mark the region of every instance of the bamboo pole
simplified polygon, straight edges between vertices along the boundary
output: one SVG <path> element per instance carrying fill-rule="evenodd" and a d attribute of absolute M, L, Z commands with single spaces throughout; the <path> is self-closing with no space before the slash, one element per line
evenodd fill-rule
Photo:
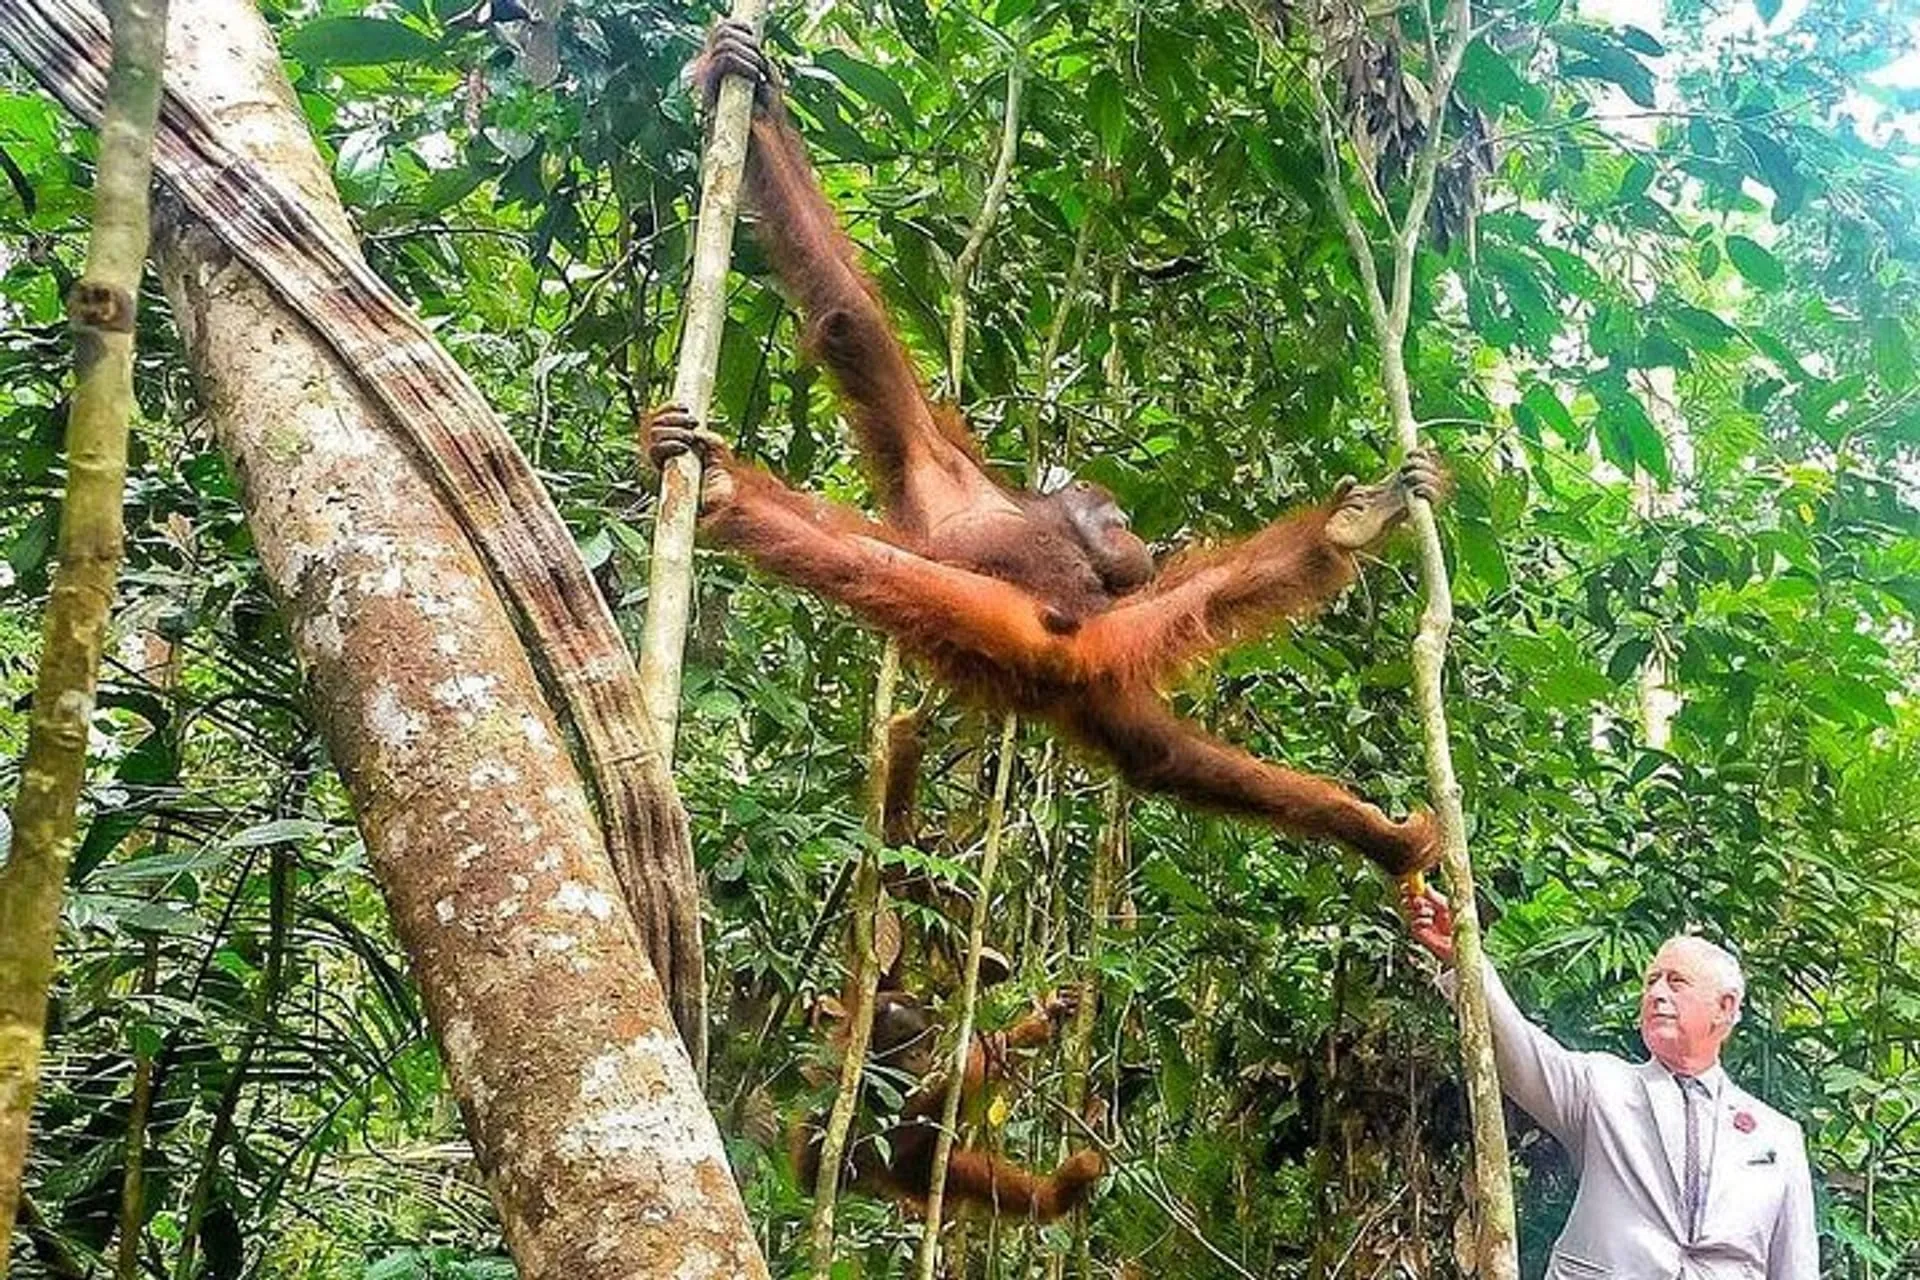
<path fill-rule="evenodd" d="M 709 414 L 726 314 L 726 282 L 746 160 L 755 86 L 739 76 L 726 76 L 720 84 L 702 167 L 702 183 L 693 258 L 683 310 L 684 327 L 672 398 L 704 424 Z M 693 591 L 693 548 L 701 478 L 701 460 L 688 450 L 669 460 L 663 469 L 650 564 L 649 602 L 643 628 L 639 670 L 641 690 L 662 756 L 671 767 L 676 736 L 685 640 Z M 768 0 L 734 0 L 730 19 L 761 28 Z"/>
<path fill-rule="evenodd" d="M 1492 1280 L 1518 1280 L 1517 1243 L 1509 1150 L 1486 996 L 1482 943 L 1460 786 L 1452 761 L 1444 701 L 1444 661 L 1453 615 L 1451 592 L 1435 515 L 1427 501 L 1416 496 L 1410 502 L 1409 520 L 1417 545 L 1426 600 L 1412 654 L 1414 692 L 1421 723 L 1430 795 L 1441 830 L 1442 862 L 1455 919 L 1454 946 L 1459 983 L 1455 1002 L 1472 1124 L 1477 1274 Z M 1329 196 L 1360 275 L 1368 313 L 1380 351 L 1382 383 L 1397 444 L 1408 453 L 1422 445 L 1405 363 L 1405 344 L 1411 317 L 1413 271 L 1445 141 L 1443 125 L 1454 82 L 1472 35 L 1469 0 L 1447 0 L 1445 51 L 1437 51 L 1430 86 L 1426 141 L 1416 161 L 1412 192 L 1391 237 L 1390 273 L 1384 290 L 1373 246 L 1347 197 L 1334 131 L 1335 116 L 1316 70 L 1312 86 L 1319 112 L 1320 144 Z"/>
<path fill-rule="evenodd" d="M 109 5 L 114 47 L 99 145 L 92 235 L 86 269 L 67 302 L 75 344 L 76 383 L 67 428 L 68 483 L 61 511 L 57 562 L 43 629 L 43 646 L 13 819 L 14 836 L 9 860 L 0 872 L 0 1276 L 6 1272 L 11 1231 L 18 1210 L 65 879 L 74 841 L 99 664 L 123 548 L 123 495 L 129 422 L 135 410 L 132 375 L 137 297 L 148 245 L 153 136 L 161 97 L 167 0 L 117 0 Z"/>

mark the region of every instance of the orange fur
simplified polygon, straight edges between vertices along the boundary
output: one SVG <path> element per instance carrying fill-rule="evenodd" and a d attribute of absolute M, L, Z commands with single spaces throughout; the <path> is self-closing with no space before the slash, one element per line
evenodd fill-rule
<path fill-rule="evenodd" d="M 1105 1169 L 1104 1159 L 1092 1149 L 1076 1152 L 1050 1174 L 1040 1175 L 992 1153 L 957 1145 L 950 1153 L 944 1188 L 949 1203 L 1047 1222 L 1084 1203 Z M 843 1183 L 847 1188 L 889 1198 L 924 1213 L 930 1192 L 938 1128 L 950 1085 L 936 1076 L 910 1094 L 901 1113 L 878 1134 L 856 1137 L 845 1156 Z M 964 1074 L 961 1114 L 979 1105 L 985 1088 L 1006 1078 L 1007 1050 L 1036 1048 L 1050 1041 L 1054 1031 L 1053 1020 L 1037 1012 L 997 1035 L 975 1035 Z M 810 1192 L 818 1183 L 823 1117 L 815 1116 L 793 1128 L 789 1146 L 800 1187 Z M 903 1008 L 921 1015 L 916 1034 L 931 1033 L 931 1022 L 915 997 L 893 990 L 896 1014 Z M 878 1043 L 878 1029 L 871 1057 L 885 1062 L 888 1047 Z"/>
<path fill-rule="evenodd" d="M 977 444 L 952 409 L 931 404 L 855 249 L 836 221 L 776 92 L 766 90 L 755 109 L 747 185 L 759 235 L 806 321 L 807 344 L 837 381 L 886 517 L 880 522 L 794 491 L 769 474 L 722 456 L 714 461 L 737 480 L 732 497 L 708 514 L 708 531 L 771 573 L 846 605 L 929 664 L 940 678 L 994 705 L 1044 719 L 1113 760 L 1134 785 L 1301 833 L 1345 842 L 1397 875 L 1435 862 L 1439 848 L 1427 814 L 1400 823 L 1330 781 L 1257 760 L 1178 720 L 1157 696 L 1169 680 L 1204 657 L 1320 607 L 1356 577 L 1355 557 L 1325 534 L 1333 504 L 1295 513 L 1238 543 L 1185 554 L 1146 586 L 1113 565 L 1145 561 L 1144 548 L 1127 533 L 1086 533 L 1085 512 L 1098 509 L 1099 497 L 1012 491 L 989 474 Z M 1131 547 L 1133 560 L 1115 559 L 1114 546 Z"/>

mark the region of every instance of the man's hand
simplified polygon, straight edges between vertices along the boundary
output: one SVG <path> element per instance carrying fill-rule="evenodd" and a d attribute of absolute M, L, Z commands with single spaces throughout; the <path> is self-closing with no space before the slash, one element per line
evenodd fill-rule
<path fill-rule="evenodd" d="M 1454 959 L 1453 929 L 1454 925 L 1450 907 L 1446 900 L 1430 887 L 1422 894 L 1415 893 L 1410 885 L 1402 885 L 1402 904 L 1411 937 L 1444 964 L 1451 965 Z"/>

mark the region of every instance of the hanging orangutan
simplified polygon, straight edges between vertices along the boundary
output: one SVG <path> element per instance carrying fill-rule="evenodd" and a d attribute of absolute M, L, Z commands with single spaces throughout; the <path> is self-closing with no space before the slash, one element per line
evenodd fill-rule
<path fill-rule="evenodd" d="M 1397 876 L 1423 870 L 1438 858 L 1437 826 L 1425 811 L 1399 822 L 1329 780 L 1265 762 L 1218 740 L 1172 712 L 1160 690 L 1190 665 L 1322 605 L 1356 578 L 1355 554 L 1376 544 L 1404 519 L 1411 494 L 1433 502 L 1442 488 L 1438 462 L 1421 452 L 1381 484 L 1342 483 L 1330 501 L 1292 514 L 1239 543 L 1184 553 L 1161 572 L 1109 492 L 1082 480 L 1045 494 L 1011 489 L 989 473 L 978 446 L 954 412 L 930 403 L 877 295 L 818 186 L 752 29 L 722 22 L 694 72 L 710 104 L 723 75 L 741 75 L 756 87 L 746 186 L 761 240 L 805 320 L 807 347 L 835 377 L 885 514 L 881 521 L 794 489 L 763 469 L 744 463 L 678 405 L 660 408 L 648 418 L 648 448 L 656 464 L 689 449 L 703 458 L 702 527 L 713 540 L 741 551 L 761 569 L 841 603 L 897 639 L 943 680 L 996 707 L 1043 720 L 1112 761 L 1133 787 L 1347 844 Z"/>
<path fill-rule="evenodd" d="M 950 1082 L 935 1066 L 937 1026 L 923 1002 L 888 979 L 876 994 L 868 1068 L 890 1076 L 904 1098 L 897 1112 L 879 1119 L 869 1131 L 855 1134 L 844 1156 L 842 1183 L 849 1188 L 892 1199 L 923 1212 L 931 1189 L 935 1149 Z M 992 1152 L 956 1144 L 951 1151 L 944 1188 L 950 1202 L 1045 1222 L 1065 1214 L 1086 1201 L 1107 1166 L 1099 1152 L 1088 1148 L 1071 1154 L 1050 1174 L 1037 1174 Z M 987 1091 L 1006 1079 L 1011 1053 L 1044 1047 L 1079 1005 L 1079 995 L 1070 989 L 1049 995 L 1028 1015 L 999 1033 L 976 1033 L 970 1047 L 962 1089 L 962 1116 L 977 1113 Z M 823 1112 L 794 1127 L 789 1140 L 800 1187 L 809 1193 L 817 1183 L 826 1118 Z M 844 1021 L 846 1009 L 836 1000 L 822 1001 L 826 1017 Z M 868 1103 L 876 1107 L 883 1090 L 864 1090 Z M 835 1030 L 832 1039 L 844 1043 L 844 1028 Z"/>

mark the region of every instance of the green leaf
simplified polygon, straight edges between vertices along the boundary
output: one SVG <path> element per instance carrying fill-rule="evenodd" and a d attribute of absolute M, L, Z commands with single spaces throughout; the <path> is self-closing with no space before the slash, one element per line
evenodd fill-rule
<path fill-rule="evenodd" d="M 1756 348 L 1794 379 L 1804 379 L 1807 375 L 1797 356 L 1788 348 L 1782 340 L 1770 331 L 1762 329 L 1751 329 L 1746 331 L 1746 335 Z"/>
<path fill-rule="evenodd" d="M 1804 199 L 1805 187 L 1793 157 L 1781 143 L 1757 127 L 1741 126 L 1740 135 L 1754 162 L 1749 172 L 1776 194 L 1771 219 L 1776 223 L 1783 223 L 1797 211 Z"/>
<path fill-rule="evenodd" d="M 254 848 L 286 843 L 296 843 L 323 837 L 329 829 L 325 823 L 307 819 L 279 819 L 256 825 L 243 830 L 221 843 L 228 849 Z"/>
<path fill-rule="evenodd" d="M 1616 193 L 1615 201 L 1625 204 L 1639 200 L 1649 188 L 1655 175 L 1654 167 L 1644 159 L 1636 158 L 1628 168 Z"/>
<path fill-rule="evenodd" d="M 1567 77 L 1597 79 L 1617 84 L 1636 105 L 1649 108 L 1655 107 L 1654 78 L 1650 69 L 1623 43 L 1610 32 L 1591 27 L 1564 25 L 1552 28 L 1550 34 L 1566 50 L 1572 51 L 1575 56 L 1562 59 L 1561 73 Z"/>
<path fill-rule="evenodd" d="M 1511 578 L 1504 553 L 1497 535 L 1489 524 L 1480 520 L 1462 518 L 1457 522 L 1458 541 L 1462 562 L 1476 579 L 1490 591 L 1501 591 L 1510 584 Z"/>
<path fill-rule="evenodd" d="M 1620 29 L 1620 42 L 1634 52 L 1653 57 L 1665 56 L 1666 49 L 1655 36 L 1638 26 L 1626 25 Z"/>
<path fill-rule="evenodd" d="M 824 68 L 858 97 L 884 110 L 901 129 L 910 131 L 917 124 L 917 116 L 903 91 L 884 71 L 836 49 L 828 48 L 817 51 L 814 56 L 815 63 Z"/>
<path fill-rule="evenodd" d="M 351 16 L 321 18 L 299 27 L 282 42 L 287 55 L 307 65 L 342 66 L 366 66 L 435 60 L 438 48 L 427 36 L 400 22 L 385 19 Z"/>
<path fill-rule="evenodd" d="M 1915 365 L 1909 339 L 1904 326 L 1897 316 L 1880 316 L 1872 322 L 1870 334 L 1872 357 L 1876 372 L 1889 389 L 1905 390 L 1913 377 Z"/>
<path fill-rule="evenodd" d="M 1664 438 L 1645 411 L 1638 397 L 1629 395 L 1621 399 L 1616 407 L 1622 418 L 1636 463 L 1664 485 L 1671 482 L 1670 466 Z"/>
<path fill-rule="evenodd" d="M 1514 106 L 1526 110 L 1540 98 L 1540 91 L 1526 82 L 1508 59 L 1502 56 L 1483 39 L 1477 38 L 1469 44 L 1461 65 L 1457 83 L 1462 94 L 1469 102 L 1490 112 L 1497 112 L 1501 107 Z"/>
<path fill-rule="evenodd" d="M 1786 272 L 1777 259 L 1766 249 L 1748 237 L 1735 234 L 1726 237 L 1726 253 L 1738 272 L 1751 284 L 1770 291 L 1782 288 L 1786 282 Z"/>
<path fill-rule="evenodd" d="M 1536 382 L 1528 387 L 1520 403 L 1533 413 L 1566 444 L 1575 448 L 1585 443 L 1586 435 L 1576 424 L 1571 414 L 1553 390 L 1545 384 Z"/>
<path fill-rule="evenodd" d="M 1637 673 L 1651 648 L 1651 641 L 1643 636 L 1625 641 L 1617 648 L 1608 663 L 1607 672 L 1609 679 L 1617 683 L 1624 683 Z"/>
<path fill-rule="evenodd" d="M 53 545 L 57 523 L 57 510 L 48 506 L 37 512 L 27 520 L 7 551 L 7 563 L 16 575 L 24 576 L 38 571 L 45 565 Z"/>
<path fill-rule="evenodd" d="M 917 54 L 930 61 L 938 59 L 939 54 L 937 31 L 928 9 L 926 0 L 889 0 L 895 27 L 906 42 Z"/>
<path fill-rule="evenodd" d="M 1737 335 L 1735 330 L 1710 311 L 1683 303 L 1669 308 L 1669 319 L 1673 326 L 1698 347 L 1711 350 L 1723 347 Z"/>
<path fill-rule="evenodd" d="M 1128 130 L 1124 93 L 1118 77 L 1111 69 L 1104 68 L 1094 76 L 1089 88 L 1087 106 L 1090 121 L 1100 142 L 1103 155 L 1109 159 L 1117 158 L 1125 144 Z"/>

